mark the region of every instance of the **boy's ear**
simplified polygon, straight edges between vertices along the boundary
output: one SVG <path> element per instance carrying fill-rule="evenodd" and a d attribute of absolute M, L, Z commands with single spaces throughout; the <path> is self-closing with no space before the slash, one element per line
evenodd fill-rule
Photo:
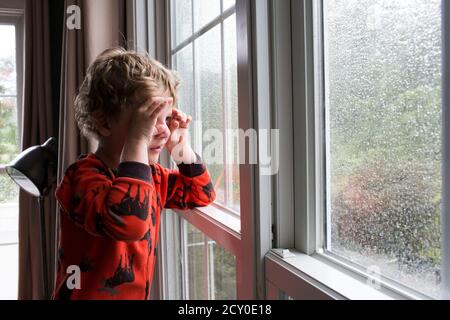
<path fill-rule="evenodd" d="M 95 124 L 97 130 L 99 134 L 105 137 L 107 137 L 111 135 L 111 127 L 109 119 L 108 119 L 102 111 L 98 110 L 92 113 L 92 118 Z"/>

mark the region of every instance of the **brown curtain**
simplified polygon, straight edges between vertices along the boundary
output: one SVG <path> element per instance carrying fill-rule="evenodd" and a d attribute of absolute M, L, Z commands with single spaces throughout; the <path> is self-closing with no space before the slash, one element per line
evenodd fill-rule
<path fill-rule="evenodd" d="M 35 1 L 31 0 L 25 0 L 25 41 L 24 64 L 23 120 L 22 149 L 45 142 L 50 136 L 55 136 L 53 120 L 49 31 L 49 19 L 48 0 Z M 41 260 L 40 243 L 39 207 L 35 198 L 21 191 L 19 198 L 19 286 L 18 299 L 38 299 L 42 298 Z M 55 198 L 51 196 L 46 198 L 45 205 L 46 219 L 45 223 L 47 232 L 46 238 L 48 250 L 47 254 L 49 261 L 49 275 L 53 273 L 54 260 L 52 253 L 55 249 L 55 231 L 54 227 L 56 216 L 50 213 L 55 213 Z"/>
<path fill-rule="evenodd" d="M 78 89 L 83 81 L 87 67 L 99 53 L 108 48 L 114 46 L 125 45 L 125 0 L 65 0 L 65 7 L 76 5 L 80 7 L 82 16 L 82 22 L 81 29 L 69 30 L 65 28 L 63 44 L 63 55 L 60 111 L 59 150 L 59 159 L 58 182 L 62 177 L 63 171 L 81 154 L 96 150 L 96 141 L 87 140 L 81 137 L 74 119 L 73 103 Z"/>
<path fill-rule="evenodd" d="M 64 22 L 64 29 L 62 55 L 59 127 L 58 140 L 59 144 L 58 181 L 69 164 L 76 160 L 80 154 L 94 151 L 96 147 L 95 141 L 88 141 L 80 135 L 74 119 L 73 103 L 78 89 L 82 82 L 87 68 L 97 55 L 107 48 L 126 44 L 125 27 L 125 0 L 65 0 L 65 8 L 71 5 L 78 5 L 81 10 L 81 29 L 68 30 Z M 24 106 L 23 147 L 44 143 L 47 137 L 55 135 L 51 121 L 52 117 L 48 25 L 48 0 L 26 0 L 26 25 Z M 19 264 L 19 299 L 42 299 L 41 263 L 39 233 L 39 216 L 37 202 L 21 192 L 20 199 Z M 47 251 L 49 268 L 50 291 L 53 288 L 56 268 L 58 219 L 56 204 L 53 193 L 46 200 Z"/>

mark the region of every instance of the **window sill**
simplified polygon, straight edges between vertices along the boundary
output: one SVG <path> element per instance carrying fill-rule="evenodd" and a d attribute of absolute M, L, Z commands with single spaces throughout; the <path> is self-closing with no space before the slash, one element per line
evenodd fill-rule
<path fill-rule="evenodd" d="M 414 299 L 414 297 L 404 295 L 384 289 L 379 290 L 367 284 L 346 272 L 342 271 L 335 267 L 330 263 L 325 262 L 313 256 L 309 256 L 299 252 L 291 250 L 292 256 L 283 258 L 272 251 L 267 254 L 265 259 L 266 271 L 266 279 L 272 284 L 279 289 L 295 299 L 326 299 L 349 300 L 381 300 L 404 299 Z"/>

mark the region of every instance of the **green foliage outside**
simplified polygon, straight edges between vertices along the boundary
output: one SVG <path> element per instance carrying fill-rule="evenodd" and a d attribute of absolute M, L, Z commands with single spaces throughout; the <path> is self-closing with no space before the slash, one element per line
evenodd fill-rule
<path fill-rule="evenodd" d="M 440 263 L 441 146 L 441 32 L 440 1 L 410 0 L 383 1 L 361 0 L 356 1 L 330 0 L 328 4 L 328 33 L 329 109 L 332 228 L 332 246 L 338 251 L 343 248 L 359 252 L 373 252 L 397 258 L 399 269 L 413 272 L 438 270 Z"/>
<path fill-rule="evenodd" d="M 18 154 L 19 150 L 17 122 L 17 109 L 15 103 L 15 101 L 10 98 L 2 98 L 2 95 L 5 95 L 6 91 L 4 87 L 0 86 L 0 164 L 7 164 Z M 6 175 L 0 175 L 0 203 L 13 202 L 18 199 L 18 186 Z M 0 76 L 14 70 L 14 66 L 11 59 L 2 59 L 0 62 Z"/>

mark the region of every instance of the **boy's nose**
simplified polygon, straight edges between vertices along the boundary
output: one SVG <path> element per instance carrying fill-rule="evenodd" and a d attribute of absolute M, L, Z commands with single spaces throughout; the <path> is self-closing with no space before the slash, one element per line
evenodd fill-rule
<path fill-rule="evenodd" d="M 169 129 L 165 123 L 161 123 L 159 124 L 158 124 L 156 128 L 157 128 L 156 136 L 159 138 L 163 138 L 168 137 L 169 133 L 170 135 L 170 131 Z"/>

